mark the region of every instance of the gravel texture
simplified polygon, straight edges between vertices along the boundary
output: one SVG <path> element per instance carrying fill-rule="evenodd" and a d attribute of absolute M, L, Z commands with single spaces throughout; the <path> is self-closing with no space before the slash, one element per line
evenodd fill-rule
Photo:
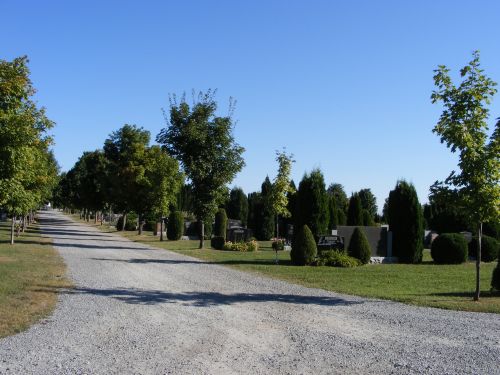
<path fill-rule="evenodd" d="M 71 221 L 59 213 L 50 211 L 41 214 L 44 233 L 51 237 L 68 266 L 75 288 L 60 294 L 58 305 L 53 315 L 23 333 L 0 340 L 0 374 L 223 374 L 227 373 L 278 374 L 369 373 L 380 374 L 500 374 L 500 315 L 449 311 L 417 307 L 391 302 L 346 296 L 269 279 L 207 263 L 171 252 L 151 248 Z"/>

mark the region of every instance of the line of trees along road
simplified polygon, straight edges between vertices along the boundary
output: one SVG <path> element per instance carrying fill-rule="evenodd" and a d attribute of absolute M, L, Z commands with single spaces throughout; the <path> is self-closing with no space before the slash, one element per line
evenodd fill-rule
<path fill-rule="evenodd" d="M 21 221 L 21 231 L 33 220 L 33 211 L 37 209 L 51 197 L 52 191 L 57 182 L 58 170 L 58 165 L 50 149 L 53 140 L 47 133 L 55 124 L 47 118 L 44 108 L 39 108 L 32 98 L 35 92 L 30 76 L 27 57 L 20 57 L 10 61 L 0 60 L 0 206 L 11 218 L 11 244 L 14 244 L 14 233 L 16 220 Z"/>

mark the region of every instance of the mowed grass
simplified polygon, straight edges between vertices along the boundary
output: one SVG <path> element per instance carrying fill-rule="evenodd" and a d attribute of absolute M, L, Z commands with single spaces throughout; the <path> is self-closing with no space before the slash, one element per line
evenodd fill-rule
<path fill-rule="evenodd" d="M 475 262 L 469 262 L 459 265 L 433 265 L 429 250 L 425 250 L 423 263 L 415 265 L 401 264 L 381 264 L 367 265 L 355 268 L 315 267 L 310 266 L 300 267 L 291 265 L 289 252 L 279 252 L 279 265 L 274 264 L 275 255 L 270 242 L 260 242 L 260 251 L 252 253 L 243 253 L 210 249 L 210 241 L 205 241 L 206 249 L 198 249 L 198 241 L 160 241 L 149 232 L 145 232 L 141 237 L 135 232 L 116 232 L 132 240 L 197 258 L 209 262 L 220 264 L 314 288 L 319 288 L 346 294 L 392 300 L 417 305 L 457 310 L 500 313 L 500 294 L 490 292 L 491 277 L 497 262 L 481 264 L 481 282 L 482 296 L 480 302 L 473 302 L 472 297 L 475 286 Z M 113 230 L 106 226 L 102 230 Z"/>
<path fill-rule="evenodd" d="M 0 222 L 0 337 L 11 335 L 25 330 L 32 324 L 51 313 L 54 309 L 57 301 L 57 295 L 56 291 L 60 288 L 72 286 L 65 277 L 66 268 L 61 258 L 51 245 L 50 239 L 41 237 L 37 225 L 33 226 L 18 238 L 15 245 L 10 245 L 10 222 Z"/>

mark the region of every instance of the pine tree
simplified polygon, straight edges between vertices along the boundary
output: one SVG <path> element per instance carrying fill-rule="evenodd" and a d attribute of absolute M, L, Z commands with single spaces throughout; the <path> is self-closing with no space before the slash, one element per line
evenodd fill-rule
<path fill-rule="evenodd" d="M 348 254 L 352 257 L 359 259 L 363 264 L 369 263 L 371 256 L 371 249 L 366 236 L 362 229 L 358 227 L 356 227 L 351 237 L 348 249 Z"/>
<path fill-rule="evenodd" d="M 361 200 L 359 194 L 355 193 L 350 196 L 349 205 L 347 216 L 347 225 L 352 226 L 363 226 L 363 214 Z"/>

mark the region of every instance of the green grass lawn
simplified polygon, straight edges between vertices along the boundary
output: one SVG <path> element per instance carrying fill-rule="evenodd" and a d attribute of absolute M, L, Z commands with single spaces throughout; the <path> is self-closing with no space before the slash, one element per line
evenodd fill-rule
<path fill-rule="evenodd" d="M 62 259 L 52 247 L 49 239 L 40 237 L 39 229 L 35 224 L 17 239 L 15 245 L 10 245 L 10 222 L 0 222 L 0 337 L 7 336 L 24 330 L 35 322 L 51 313 L 55 307 L 57 300 L 57 288 L 71 286 L 64 276 L 66 269 Z"/>
<path fill-rule="evenodd" d="M 198 250 L 198 241 L 167 241 L 161 242 L 148 231 L 140 237 L 134 232 L 123 232 L 122 235 L 132 240 L 198 258 L 207 261 L 303 285 L 347 294 L 393 300 L 411 304 L 458 310 L 500 313 L 500 294 L 490 292 L 490 282 L 496 262 L 481 264 L 481 275 L 482 297 L 479 302 L 474 302 L 471 297 L 475 287 L 475 262 L 470 262 L 459 265 L 433 265 L 429 250 L 425 250 L 423 263 L 418 265 L 396 264 L 386 264 L 368 265 L 355 268 L 316 267 L 307 266 L 303 267 L 291 266 L 289 252 L 279 252 L 279 265 L 274 264 L 275 254 L 269 241 L 260 243 L 260 251 L 253 253 L 243 253 L 208 249 Z M 206 246 L 210 247 L 210 241 L 205 241 Z"/>

